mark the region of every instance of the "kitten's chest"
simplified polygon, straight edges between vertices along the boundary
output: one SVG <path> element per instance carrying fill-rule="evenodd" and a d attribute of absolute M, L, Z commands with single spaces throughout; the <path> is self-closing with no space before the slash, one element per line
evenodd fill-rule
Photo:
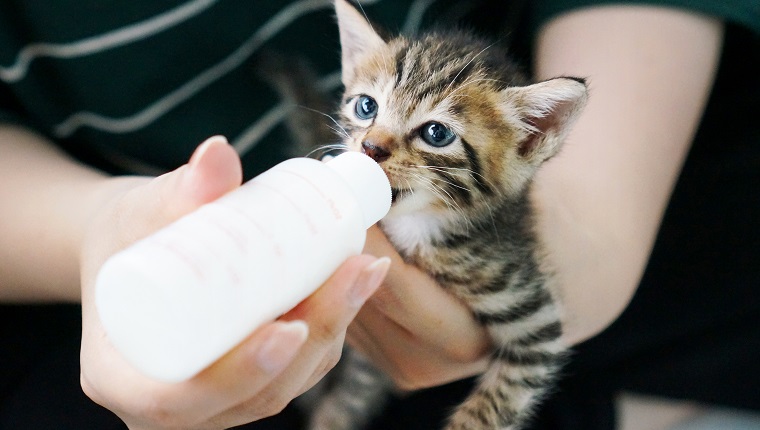
<path fill-rule="evenodd" d="M 497 290 L 508 281 L 504 278 L 505 266 L 522 261 L 532 261 L 532 247 L 528 237 L 522 240 L 516 228 L 504 228 L 496 222 L 500 217 L 495 217 L 492 223 L 482 224 L 473 223 L 465 224 L 422 214 L 415 214 L 395 217 L 387 217 L 381 221 L 380 225 L 387 237 L 407 263 L 414 265 L 430 275 L 446 290 L 467 303 L 475 297 L 480 297 L 481 292 Z M 499 234 L 501 230 L 512 234 Z"/>
<path fill-rule="evenodd" d="M 380 226 L 392 244 L 407 262 L 418 264 L 422 262 L 434 262 L 440 246 L 440 242 L 445 239 L 445 233 L 442 222 L 435 217 L 423 214 L 415 214 L 400 216 L 388 216 L 380 222 Z"/>
<path fill-rule="evenodd" d="M 469 238 L 464 242 L 458 242 L 452 246 L 452 233 L 459 230 L 444 220 L 422 215 L 385 218 L 380 225 L 388 238 L 406 262 L 419 268 L 430 275 L 445 289 L 456 296 L 465 299 L 473 289 L 472 277 L 468 273 L 477 272 L 478 284 L 483 276 L 490 276 L 490 270 L 482 271 L 489 264 L 482 260 L 481 256 L 472 249 L 471 237 L 464 235 Z"/>

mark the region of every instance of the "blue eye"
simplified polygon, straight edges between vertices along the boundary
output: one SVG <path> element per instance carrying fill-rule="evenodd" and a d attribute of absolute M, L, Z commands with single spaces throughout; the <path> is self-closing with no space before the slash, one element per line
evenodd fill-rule
<path fill-rule="evenodd" d="M 449 145 L 456 139 L 456 135 L 447 127 L 437 122 L 431 122 L 424 125 L 420 130 L 420 136 L 425 142 L 435 147 L 443 147 Z"/>
<path fill-rule="evenodd" d="M 355 106 L 355 110 L 356 116 L 360 119 L 365 120 L 374 118 L 377 114 L 378 108 L 377 102 L 371 97 L 365 95 L 361 95 L 358 99 Z"/>

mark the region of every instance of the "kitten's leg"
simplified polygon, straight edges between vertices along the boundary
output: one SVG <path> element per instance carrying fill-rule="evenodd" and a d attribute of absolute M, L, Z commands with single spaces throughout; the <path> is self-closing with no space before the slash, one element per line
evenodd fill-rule
<path fill-rule="evenodd" d="M 334 385 L 325 397 L 321 399 L 310 421 L 309 430 L 360 430 L 365 428 L 368 424 L 382 409 L 393 386 L 389 378 L 358 353 L 349 349 L 344 355 L 345 363 L 341 373 L 335 378 Z"/>
<path fill-rule="evenodd" d="M 562 365 L 566 356 L 566 346 L 559 341 L 561 330 L 560 322 L 537 329 L 538 335 L 528 334 L 501 347 L 494 355 L 487 371 L 481 378 L 475 389 L 463 403 L 457 407 L 445 430 L 518 430 L 529 417 L 533 408 L 552 386 L 555 375 Z M 495 340 L 499 339 L 498 329 L 494 327 L 489 328 Z"/>

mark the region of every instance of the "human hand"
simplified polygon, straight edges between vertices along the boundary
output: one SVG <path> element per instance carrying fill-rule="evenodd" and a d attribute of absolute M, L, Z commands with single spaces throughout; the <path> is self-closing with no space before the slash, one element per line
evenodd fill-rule
<path fill-rule="evenodd" d="M 482 373 L 487 366 L 487 354 L 492 344 L 484 328 L 477 323 L 466 306 L 441 288 L 432 278 L 414 266 L 405 263 L 378 227 L 369 230 L 365 252 L 373 255 L 390 257 L 392 265 L 384 284 L 365 305 L 349 328 L 347 339 L 350 344 L 368 357 L 377 366 L 387 373 L 400 389 L 411 390 L 434 386 Z"/>
<path fill-rule="evenodd" d="M 93 221 L 82 254 L 82 286 L 83 332 L 81 355 L 81 383 L 86 394 L 96 402 L 113 411 L 133 430 L 174 429 L 222 429 L 250 422 L 278 413 L 295 397 L 312 386 L 333 366 L 339 357 L 347 326 L 363 303 L 381 283 L 389 264 L 387 259 L 378 260 L 368 255 L 353 257 L 346 261 L 319 290 L 277 321 L 260 327 L 238 346 L 192 379 L 176 384 L 163 383 L 149 379 L 130 366 L 110 343 L 98 317 L 94 304 L 94 282 L 98 269 L 110 255 L 198 207 L 238 187 L 241 181 L 240 163 L 235 151 L 220 138 L 212 138 L 200 146 L 187 165 L 158 178 L 115 178 L 108 188 L 113 196 Z"/>

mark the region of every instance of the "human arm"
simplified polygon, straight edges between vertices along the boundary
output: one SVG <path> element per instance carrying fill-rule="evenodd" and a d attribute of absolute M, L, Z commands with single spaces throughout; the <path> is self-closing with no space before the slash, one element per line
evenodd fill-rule
<path fill-rule="evenodd" d="M 88 222 L 99 205 L 112 192 L 106 188 L 114 187 L 115 193 L 121 185 L 115 183 L 106 185 L 106 176 L 73 161 L 38 135 L 16 126 L 0 125 L 0 211 L 3 215 L 0 225 L 0 284 L 0 302 L 79 301 L 79 252 Z"/>
<path fill-rule="evenodd" d="M 661 8 L 612 6 L 579 10 L 554 19 L 540 30 L 535 58 L 537 80 L 564 75 L 587 77 L 590 87 L 589 103 L 559 156 L 545 165 L 538 176 L 533 197 L 539 217 L 538 230 L 557 275 L 559 295 L 566 311 L 565 330 L 567 343 L 575 344 L 594 335 L 613 322 L 627 304 L 635 290 L 649 254 L 663 212 L 709 94 L 721 45 L 722 27 L 718 21 L 683 11 Z M 349 339 L 393 377 L 404 388 L 419 388 L 436 385 L 482 370 L 485 336 L 464 313 L 461 305 L 441 299 L 433 289 L 416 290 L 420 282 L 407 277 L 411 270 L 395 260 L 386 284 L 363 309 L 349 332 Z"/>
<path fill-rule="evenodd" d="M 539 79 L 563 74 L 585 76 L 589 79 L 591 95 L 588 106 L 572 132 L 563 151 L 539 172 L 534 195 L 539 215 L 539 228 L 557 272 L 561 298 L 567 313 L 565 321 L 566 340 L 572 345 L 593 336 L 612 323 L 628 304 L 641 278 L 667 203 L 699 123 L 711 89 L 722 44 L 722 22 L 682 10 L 650 7 L 610 6 L 582 10 L 564 15 L 546 25 L 539 35 L 536 56 L 536 74 Z"/>
<path fill-rule="evenodd" d="M 214 199 L 238 186 L 241 178 L 239 159 L 231 147 L 217 139 L 202 145 L 187 165 L 158 178 L 138 177 L 111 178 L 74 161 L 37 135 L 19 128 L 3 127 L 0 131 L 0 202 L 4 216 L 0 234 L 4 258 L 0 263 L 1 301 L 78 301 L 81 295 L 83 312 L 82 365 L 81 381 L 85 392 L 94 400 L 112 410 L 133 429 L 193 428 L 226 428 L 277 413 L 293 398 L 315 383 L 337 360 L 347 325 L 364 301 L 380 283 L 388 263 L 366 255 L 351 258 L 314 294 L 277 322 L 265 325 L 208 369 L 190 380 L 179 384 L 162 384 L 141 376 L 114 350 L 100 324 L 92 297 L 95 275 L 100 265 L 109 255 L 207 201 Z"/>

